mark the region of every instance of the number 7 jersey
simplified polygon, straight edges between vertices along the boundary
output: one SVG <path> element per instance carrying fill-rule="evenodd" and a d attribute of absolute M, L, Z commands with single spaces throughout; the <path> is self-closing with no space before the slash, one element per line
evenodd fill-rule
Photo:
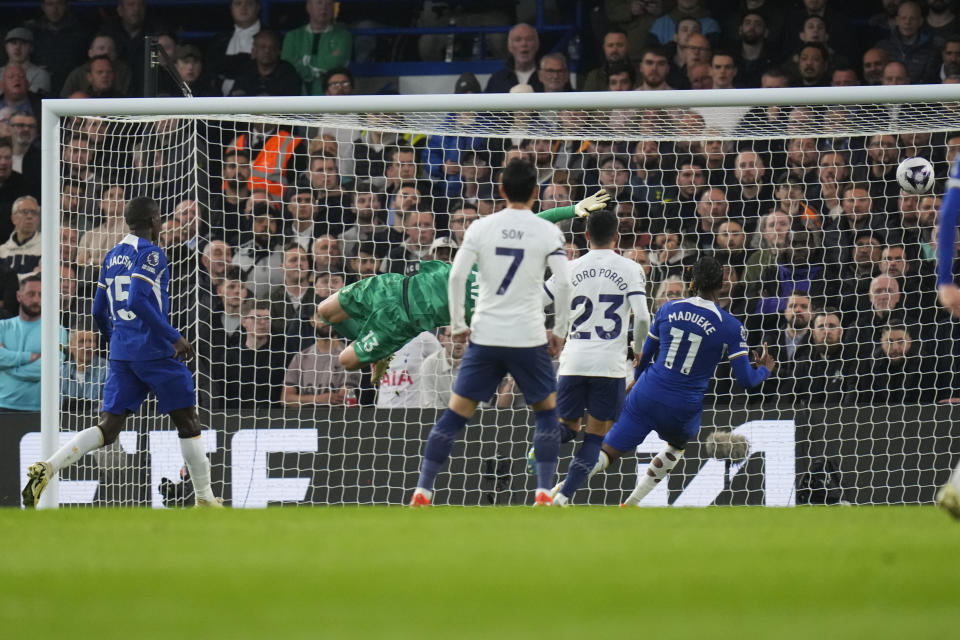
<path fill-rule="evenodd" d="M 146 302 L 157 307 L 158 314 L 167 324 L 170 306 L 168 289 L 170 277 L 167 260 L 161 248 L 142 238 L 129 234 L 105 256 L 98 282 L 98 290 L 107 297 L 112 327 L 109 356 L 111 360 L 138 361 L 162 359 L 174 355 L 171 338 L 176 332 L 171 328 L 166 336 L 131 311 L 131 286 L 133 279 L 139 279 L 149 285 L 149 298 Z"/>
<path fill-rule="evenodd" d="M 653 395 L 666 404 L 674 403 L 678 406 L 701 402 L 718 364 L 727 353 L 730 360 L 748 356 L 745 331 L 739 320 L 713 303 L 697 296 L 685 299 L 668 301 L 658 311 L 652 324 L 648 338 L 659 343 L 659 351 L 655 362 L 642 373 L 637 383 L 647 393 Z"/>

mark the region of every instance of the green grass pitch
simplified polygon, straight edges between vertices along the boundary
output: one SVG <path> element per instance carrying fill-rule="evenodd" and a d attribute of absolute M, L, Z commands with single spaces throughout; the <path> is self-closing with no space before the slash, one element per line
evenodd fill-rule
<path fill-rule="evenodd" d="M 0 511 L 0 638 L 241 638 L 525 638 L 816 638 L 949 638 L 960 634 L 960 525 L 932 507 L 636 509 L 574 507 L 569 509 L 335 507 L 208 511 L 69 509 L 52 512 Z"/>

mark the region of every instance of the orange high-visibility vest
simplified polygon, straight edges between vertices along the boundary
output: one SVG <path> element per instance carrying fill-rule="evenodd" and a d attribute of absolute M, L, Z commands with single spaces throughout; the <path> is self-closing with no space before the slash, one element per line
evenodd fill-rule
<path fill-rule="evenodd" d="M 262 150 L 258 153 L 251 166 L 251 177 L 249 183 L 250 191 L 265 190 L 271 198 L 282 199 L 284 187 L 283 180 L 283 173 L 290 163 L 295 148 L 302 140 L 285 131 L 281 130 L 266 140 Z"/>

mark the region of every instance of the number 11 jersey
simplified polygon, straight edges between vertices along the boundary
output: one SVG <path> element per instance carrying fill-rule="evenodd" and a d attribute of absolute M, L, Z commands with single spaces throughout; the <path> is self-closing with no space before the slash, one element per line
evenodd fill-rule
<path fill-rule="evenodd" d="M 646 368 L 636 383 L 644 392 L 667 404 L 674 403 L 678 406 L 701 403 L 717 365 L 727 353 L 730 360 L 748 355 L 745 330 L 739 320 L 713 303 L 697 296 L 685 299 L 668 301 L 657 311 L 648 337 L 659 342 L 659 351 L 655 362 Z"/>

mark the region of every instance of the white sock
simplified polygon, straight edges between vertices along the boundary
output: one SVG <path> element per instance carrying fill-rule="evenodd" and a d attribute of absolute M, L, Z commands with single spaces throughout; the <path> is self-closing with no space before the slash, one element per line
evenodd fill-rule
<path fill-rule="evenodd" d="M 960 463 L 958 463 L 951 475 L 949 482 L 960 492 Z"/>
<path fill-rule="evenodd" d="M 73 464 L 90 451 L 102 447 L 104 443 L 103 434 L 99 427 L 90 427 L 76 434 L 63 446 L 55 452 L 48 461 L 56 472 Z"/>
<path fill-rule="evenodd" d="M 598 458 L 597 462 L 591 470 L 588 475 L 588 480 L 594 476 L 601 471 L 605 471 L 608 467 L 610 463 L 608 455 L 603 451 L 601 451 Z"/>
<path fill-rule="evenodd" d="M 182 455 L 190 475 L 197 498 L 209 501 L 215 500 L 211 485 L 210 463 L 206 455 L 201 436 L 189 438 L 181 438 L 180 443 Z"/>
<path fill-rule="evenodd" d="M 683 450 L 668 445 L 667 449 L 657 454 L 648 466 L 642 478 L 623 504 L 629 505 L 638 505 L 643 498 L 669 473 L 683 455 Z"/>

